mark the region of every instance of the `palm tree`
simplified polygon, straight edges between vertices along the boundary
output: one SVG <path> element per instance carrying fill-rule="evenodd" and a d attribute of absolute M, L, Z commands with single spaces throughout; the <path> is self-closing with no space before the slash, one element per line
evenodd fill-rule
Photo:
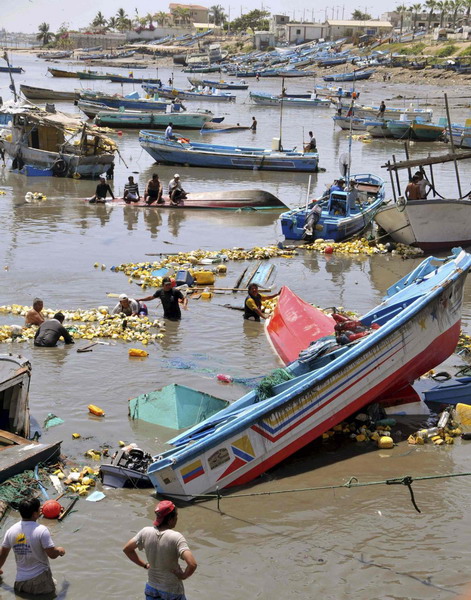
<path fill-rule="evenodd" d="M 164 11 L 160 11 L 160 12 L 154 14 L 153 17 L 161 27 L 165 26 L 169 19 L 169 15 L 165 12 Z"/>
<path fill-rule="evenodd" d="M 463 0 L 463 8 L 466 9 L 465 16 L 465 22 L 469 27 L 470 22 L 471 4 L 471 0 Z"/>
<path fill-rule="evenodd" d="M 110 29 L 117 29 L 119 24 L 117 17 L 113 16 L 109 18 L 107 22 L 107 28 Z"/>
<path fill-rule="evenodd" d="M 222 6 L 220 5 L 215 5 L 209 8 L 209 13 L 210 21 L 217 26 L 222 25 L 227 21 L 227 17 Z"/>
<path fill-rule="evenodd" d="M 416 3 L 411 6 L 411 10 L 413 14 L 413 29 L 415 32 L 416 28 L 416 24 L 419 13 L 422 11 L 422 6 L 420 3 Z"/>
<path fill-rule="evenodd" d="M 150 27 L 148 28 L 152 28 L 153 26 L 154 15 L 150 13 L 147 13 L 145 17 L 146 24 Z"/>
<path fill-rule="evenodd" d="M 38 41 L 42 41 L 42 45 L 47 45 L 52 39 L 54 35 L 50 30 L 50 25 L 44 22 L 38 27 L 39 32 L 36 37 Z"/>
<path fill-rule="evenodd" d="M 101 12 L 102 11 L 98 11 L 92 22 L 92 26 L 95 27 L 101 27 L 105 26 L 107 22 L 104 16 Z"/>
<path fill-rule="evenodd" d="M 191 16 L 190 9 L 186 7 L 180 6 L 176 6 L 172 13 L 175 21 L 178 24 L 189 24 L 191 21 Z"/>
<path fill-rule="evenodd" d="M 403 31 L 404 13 L 408 11 L 408 7 L 404 5 L 400 5 L 395 8 L 395 12 L 399 13 L 400 19 L 400 34 L 401 36 Z"/>
<path fill-rule="evenodd" d="M 448 4 L 449 6 L 448 0 L 438 0 L 437 3 L 437 8 L 440 12 L 440 28 L 444 27 L 443 26 L 445 17 L 448 10 Z"/>
<path fill-rule="evenodd" d="M 425 0 L 425 6 L 429 11 L 427 21 L 427 31 L 429 31 L 431 27 L 431 23 L 434 12 L 437 6 L 437 1 L 435 0 Z M 471 0 L 468 1 L 471 3 Z"/>
<path fill-rule="evenodd" d="M 123 31 L 129 28 L 129 19 L 124 9 L 123 8 L 119 8 L 116 15 L 117 21 L 117 28 L 119 31 Z"/>
<path fill-rule="evenodd" d="M 463 4 L 462 0 L 450 0 L 449 5 L 449 7 L 452 13 L 452 25 L 455 29 L 458 13 L 463 8 Z"/>

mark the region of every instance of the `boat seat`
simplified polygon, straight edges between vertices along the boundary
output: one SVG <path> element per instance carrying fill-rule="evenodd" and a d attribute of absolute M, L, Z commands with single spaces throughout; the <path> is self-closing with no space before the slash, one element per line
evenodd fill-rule
<path fill-rule="evenodd" d="M 348 206 L 347 201 L 347 193 L 345 192 L 335 191 L 330 194 L 328 205 L 328 213 L 331 215 L 337 214 L 346 215 Z"/>

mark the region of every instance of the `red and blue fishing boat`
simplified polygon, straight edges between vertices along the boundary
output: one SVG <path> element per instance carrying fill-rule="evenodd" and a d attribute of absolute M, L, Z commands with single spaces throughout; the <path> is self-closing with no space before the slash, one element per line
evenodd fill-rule
<path fill-rule="evenodd" d="M 410 273 L 388 289 L 381 303 L 362 317 L 361 322 L 370 333 L 341 345 L 334 345 L 327 339 L 323 348 L 319 343 L 304 350 L 297 360 L 285 367 L 288 380 L 272 386 L 271 392 L 262 396 L 261 385 L 215 415 L 169 441 L 171 449 L 154 457 L 154 462 L 148 467 L 148 474 L 158 494 L 188 500 L 228 487 L 247 483 L 276 465 L 332 427 L 349 417 L 383 395 L 408 386 L 421 375 L 442 362 L 453 353 L 459 337 L 464 284 L 471 265 L 471 255 L 457 248 L 447 259 L 427 258 Z"/>

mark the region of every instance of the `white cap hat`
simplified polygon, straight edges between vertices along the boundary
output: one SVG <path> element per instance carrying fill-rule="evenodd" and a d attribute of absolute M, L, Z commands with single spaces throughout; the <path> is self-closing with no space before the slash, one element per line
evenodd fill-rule
<path fill-rule="evenodd" d="M 174 174 L 174 178 L 180 178 L 180 175 L 178 174 Z"/>
<path fill-rule="evenodd" d="M 122 300 L 127 300 L 128 298 L 129 297 L 125 294 L 121 294 L 119 297 L 120 302 Z"/>

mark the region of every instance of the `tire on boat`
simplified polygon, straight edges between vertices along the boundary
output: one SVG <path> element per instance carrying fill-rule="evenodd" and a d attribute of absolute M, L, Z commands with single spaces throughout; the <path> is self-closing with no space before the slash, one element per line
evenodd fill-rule
<path fill-rule="evenodd" d="M 66 162 L 62 159 L 57 159 L 52 166 L 51 170 L 52 170 L 54 176 L 61 177 L 65 177 L 67 174 L 68 170 L 68 166 Z"/>

